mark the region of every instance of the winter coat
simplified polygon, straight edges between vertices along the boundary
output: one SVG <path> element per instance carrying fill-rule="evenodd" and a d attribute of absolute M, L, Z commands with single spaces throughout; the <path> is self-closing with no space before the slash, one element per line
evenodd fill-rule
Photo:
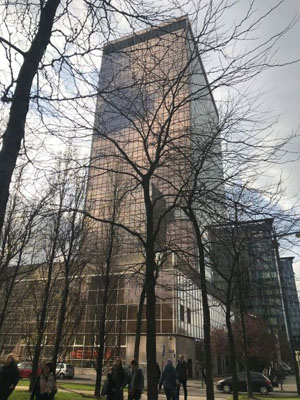
<path fill-rule="evenodd" d="M 52 373 L 51 373 L 47 376 L 43 376 L 38 377 L 34 385 L 31 395 L 30 400 L 35 400 L 33 399 L 40 400 L 54 400 L 56 392 L 57 392 L 57 386 L 55 380 L 55 379 Z M 41 393 L 41 378 L 42 378 L 46 379 L 47 383 L 48 383 L 51 390 L 51 393 Z"/>
<path fill-rule="evenodd" d="M 112 374 L 111 372 L 112 377 L 111 382 L 112 380 L 112 387 L 117 390 L 123 388 L 124 385 L 127 379 L 127 376 L 125 370 L 122 366 L 114 366 L 112 369 Z"/>
<path fill-rule="evenodd" d="M 11 364 L 1 366 L 0 369 L 0 399 L 6 399 L 11 394 L 14 389 L 10 389 L 10 385 L 16 386 L 20 378 L 19 371 L 16 363 L 14 361 L 10 363 Z"/>
<path fill-rule="evenodd" d="M 175 390 L 177 388 L 176 379 L 179 379 L 178 374 L 176 370 L 173 366 L 172 364 L 168 363 L 165 367 L 162 374 L 159 385 L 160 389 L 162 385 L 163 385 L 165 389 L 167 389 L 171 391 Z"/>
<path fill-rule="evenodd" d="M 144 377 L 142 369 L 138 368 L 138 369 L 134 371 L 133 369 L 131 373 L 130 374 L 128 379 L 129 387 L 129 388 L 137 391 L 142 392 L 144 388 Z"/>
<path fill-rule="evenodd" d="M 188 366 L 187 362 L 185 361 L 182 362 L 178 361 L 176 368 L 180 381 L 184 381 L 187 380 L 187 376 Z"/>

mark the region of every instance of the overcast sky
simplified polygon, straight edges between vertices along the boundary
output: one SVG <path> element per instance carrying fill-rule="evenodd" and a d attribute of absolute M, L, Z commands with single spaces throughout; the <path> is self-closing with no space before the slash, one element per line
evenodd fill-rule
<path fill-rule="evenodd" d="M 270 69 L 262 74 L 262 75 L 256 82 L 257 88 L 265 92 L 264 97 L 264 104 L 274 115 L 278 116 L 279 121 L 275 128 L 282 136 L 298 131 L 298 136 L 300 133 L 300 62 L 295 64 L 279 68 Z M 286 201 L 287 206 L 291 205 L 300 198 L 300 160 L 298 160 L 300 151 L 300 138 L 295 138 L 291 143 L 289 148 L 293 154 L 288 155 L 296 161 L 276 167 L 273 171 L 274 175 L 284 174 L 283 175 L 287 196 Z M 296 15 L 300 15 L 300 0 L 286 0 L 260 27 L 260 35 L 268 35 L 277 32 L 285 27 Z M 276 55 L 276 61 L 281 62 L 289 61 L 300 59 L 300 21 L 297 21 L 294 26 L 281 40 L 277 45 L 278 51 Z M 296 253 L 300 253 L 299 248 L 294 248 L 284 254 L 296 257 L 294 267 L 297 278 L 300 280 L 300 257 Z M 257 3 L 261 9 L 274 4 L 276 0 L 264 0 Z M 233 19 L 237 16 L 242 8 L 241 4 L 240 8 L 236 9 L 237 15 L 233 15 Z M 300 281 L 298 282 L 298 287 L 300 290 Z M 248 4 L 248 0 L 243 1 Z"/>

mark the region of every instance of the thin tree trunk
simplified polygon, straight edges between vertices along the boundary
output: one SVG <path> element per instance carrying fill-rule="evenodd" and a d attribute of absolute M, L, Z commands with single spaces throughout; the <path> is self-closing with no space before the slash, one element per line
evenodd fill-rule
<path fill-rule="evenodd" d="M 15 167 L 21 146 L 25 133 L 25 127 L 26 119 L 29 107 L 30 95 L 33 80 L 37 72 L 41 60 L 50 41 L 51 34 L 55 16 L 60 0 L 48 0 L 43 7 L 41 7 L 40 19 L 37 32 L 28 51 L 23 54 L 24 59 L 17 79 L 9 116 L 7 127 L 2 137 L 3 141 L 0 153 L 0 231 L 2 230 L 9 193 L 9 189 L 13 172 Z"/>
<path fill-rule="evenodd" d="M 42 342 L 44 334 L 46 322 L 46 318 L 49 299 L 50 293 L 50 289 L 54 264 L 56 250 L 59 232 L 60 223 L 61 217 L 61 210 L 62 204 L 60 204 L 60 208 L 58 214 L 54 236 L 52 246 L 50 258 L 48 264 L 48 268 L 47 281 L 45 289 L 43 295 L 43 302 L 42 306 L 40 320 L 39 318 L 37 333 L 38 333 L 37 338 L 36 344 L 34 350 L 34 355 L 32 365 L 32 373 L 31 373 L 29 390 L 32 391 L 33 386 L 37 377 L 38 368 L 39 364 L 40 356 L 42 348 Z"/>
<path fill-rule="evenodd" d="M 103 299 L 103 310 L 101 318 L 99 322 L 99 345 L 97 361 L 96 370 L 96 376 L 95 391 L 94 393 L 95 397 L 100 398 L 101 383 L 102 377 L 103 366 L 103 362 L 105 346 L 105 336 L 106 332 L 105 329 L 106 323 L 107 309 L 109 297 L 110 282 L 110 278 L 112 263 L 112 257 L 116 236 L 115 228 L 112 224 L 110 227 L 109 240 L 109 246 L 107 255 L 106 260 L 105 279 L 105 283 Z M 113 220 L 115 220 L 117 211 L 114 206 L 113 213 Z"/>
<path fill-rule="evenodd" d="M 70 281 L 70 269 L 73 249 L 75 237 L 75 224 L 77 212 L 72 212 L 72 227 L 71 234 L 67 256 L 64 261 L 64 287 L 61 300 L 60 307 L 56 329 L 55 343 L 52 355 L 52 363 L 54 371 L 56 370 L 57 359 L 59 354 L 59 350 L 61 343 L 63 333 L 63 329 L 67 310 L 67 305 L 69 297 Z"/>
<path fill-rule="evenodd" d="M 245 322 L 245 311 L 243 295 L 241 286 L 241 278 L 239 275 L 238 279 L 239 293 L 239 309 L 241 325 L 242 340 L 242 344 L 244 360 L 245 370 L 246 374 L 247 392 L 249 398 L 253 398 L 253 393 L 251 380 L 250 367 L 248 352 L 247 338 L 247 334 Z"/>
<path fill-rule="evenodd" d="M 106 318 L 108 299 L 108 290 L 105 290 L 103 302 L 103 310 L 101 318 L 99 322 L 99 344 L 97 361 L 96 368 L 96 378 L 94 395 L 96 398 L 100 398 L 101 385 L 103 366 L 104 353 L 105 345 L 105 328 Z"/>
<path fill-rule="evenodd" d="M 134 355 L 134 359 L 139 360 L 139 356 L 140 342 L 141 334 L 142 318 L 143 308 L 145 300 L 146 294 L 145 286 L 144 285 L 141 293 L 138 310 L 136 320 L 136 329 L 135 342 Z"/>
<path fill-rule="evenodd" d="M 146 283 L 147 299 L 146 306 L 147 328 L 147 340 L 146 344 L 147 360 L 147 371 L 148 393 L 147 400 L 157 400 L 158 396 L 157 378 L 156 347 L 156 322 L 155 313 L 156 303 L 155 286 L 156 282 L 155 277 L 153 271 L 153 267 L 156 263 L 153 263 L 151 268 L 151 264 L 147 269 L 146 274 Z"/>
<path fill-rule="evenodd" d="M 205 260 L 204 247 L 202 241 L 201 235 L 198 222 L 193 210 L 190 206 L 187 211 L 188 211 L 188 215 L 193 225 L 196 237 L 197 246 L 199 253 L 199 264 L 201 288 L 202 299 L 203 315 L 204 346 L 205 365 L 206 373 L 206 398 L 209 400 L 214 400 L 214 389 L 213 380 L 211 343 L 210 330 L 211 332 L 210 316 L 210 312 L 208 300 L 208 295 L 207 290 L 205 268 Z"/>
<path fill-rule="evenodd" d="M 46 319 L 47 309 L 50 290 L 50 286 L 52 274 L 52 269 L 53 265 L 48 267 L 48 273 L 46 287 L 44 293 L 44 297 L 39 324 L 38 323 L 37 336 L 37 340 L 34 349 L 34 355 L 32 365 L 32 371 L 30 379 L 30 383 L 29 390 L 32 391 L 34 384 L 36 380 L 42 346 L 42 342 L 44 335 Z"/>
<path fill-rule="evenodd" d="M 158 400 L 157 372 L 156 351 L 156 317 L 155 313 L 156 305 L 156 296 L 155 292 L 156 280 L 156 275 L 155 275 L 157 268 L 155 260 L 155 250 L 154 227 L 154 212 L 153 205 L 151 201 L 150 190 L 150 181 L 146 176 L 143 183 L 145 210 L 146 208 L 147 232 L 146 230 L 147 237 L 145 246 L 146 256 L 146 266 L 145 281 L 144 285 L 146 290 L 146 295 L 147 299 L 146 306 L 146 319 L 147 317 L 146 330 L 147 334 L 146 339 L 147 375 L 147 383 L 148 389 L 147 396 L 148 400 Z"/>
<path fill-rule="evenodd" d="M 69 282 L 68 277 L 65 277 L 64 287 L 62 295 L 60 307 L 56 329 L 55 343 L 52 355 L 52 363 L 54 371 L 56 370 L 57 359 L 59 354 L 59 351 L 61 343 L 62 336 L 64 323 L 65 321 L 67 304 L 69 295 Z"/>
<path fill-rule="evenodd" d="M 230 359 L 232 378 L 232 384 L 233 400 L 238 400 L 238 390 L 237 369 L 237 359 L 235 345 L 231 321 L 231 310 L 230 305 L 226 305 L 226 324 L 228 336 L 229 345 L 230 353 Z"/>

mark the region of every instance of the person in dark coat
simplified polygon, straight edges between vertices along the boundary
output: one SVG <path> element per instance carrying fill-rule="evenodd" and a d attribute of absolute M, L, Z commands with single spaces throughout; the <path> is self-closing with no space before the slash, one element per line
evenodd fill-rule
<path fill-rule="evenodd" d="M 144 377 L 142 369 L 140 368 L 138 363 L 137 360 L 133 359 L 130 364 L 131 366 L 131 372 L 129 376 L 128 377 L 126 384 L 128 384 L 128 400 L 140 400 L 141 398 L 144 387 Z"/>
<path fill-rule="evenodd" d="M 55 400 L 55 395 L 57 391 L 57 386 L 54 375 L 52 365 L 51 363 L 46 363 L 42 369 L 41 376 L 38 377 L 33 387 L 32 394 L 31 392 L 30 400 Z"/>
<path fill-rule="evenodd" d="M 12 354 L 9 354 L 6 359 L 5 364 L 1 367 L 0 372 L 0 400 L 7 400 L 12 392 L 13 392 L 20 378 L 20 377 L 17 365 Z"/>
<path fill-rule="evenodd" d="M 163 384 L 167 400 L 177 400 L 177 386 L 179 383 L 178 374 L 175 368 L 174 368 L 171 360 L 168 360 L 161 377 L 159 385 L 159 389 L 160 391 Z"/>
<path fill-rule="evenodd" d="M 182 385 L 184 393 L 184 400 L 187 400 L 187 377 L 188 365 L 186 361 L 184 360 L 184 356 L 182 355 L 180 355 L 176 368 L 179 378 L 180 384 L 177 389 L 177 396 L 178 400 L 179 400 L 180 386 Z"/>
<path fill-rule="evenodd" d="M 113 400 L 123 400 L 123 388 L 126 383 L 127 380 L 127 376 L 124 368 L 123 369 L 122 361 L 121 357 L 117 356 L 115 360 L 114 365 L 112 368 L 111 375 L 111 382 L 113 394 Z"/>

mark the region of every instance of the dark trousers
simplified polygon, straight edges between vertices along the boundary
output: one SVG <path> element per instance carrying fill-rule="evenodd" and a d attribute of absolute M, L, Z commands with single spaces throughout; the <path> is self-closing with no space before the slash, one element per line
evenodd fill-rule
<path fill-rule="evenodd" d="M 114 400 L 123 400 L 123 390 L 119 389 L 117 389 L 114 393 L 114 397 L 113 395 Z"/>
<path fill-rule="evenodd" d="M 9 389 L 7 388 L 3 391 L 5 392 L 0 393 L 0 400 L 7 400 L 12 392 L 13 392 L 14 389 Z"/>
<path fill-rule="evenodd" d="M 128 400 L 139 400 L 141 399 L 142 391 L 138 390 L 134 390 L 134 392 L 130 394 L 128 394 Z"/>
<path fill-rule="evenodd" d="M 178 400 L 179 400 L 179 398 L 180 386 L 182 385 L 184 393 L 184 400 L 187 400 L 187 380 L 180 380 L 180 384 L 177 389 L 177 396 Z"/>
<path fill-rule="evenodd" d="M 164 388 L 164 389 L 166 396 L 167 400 L 177 400 L 177 394 L 176 389 L 171 389 L 173 390 L 166 388 Z"/>

